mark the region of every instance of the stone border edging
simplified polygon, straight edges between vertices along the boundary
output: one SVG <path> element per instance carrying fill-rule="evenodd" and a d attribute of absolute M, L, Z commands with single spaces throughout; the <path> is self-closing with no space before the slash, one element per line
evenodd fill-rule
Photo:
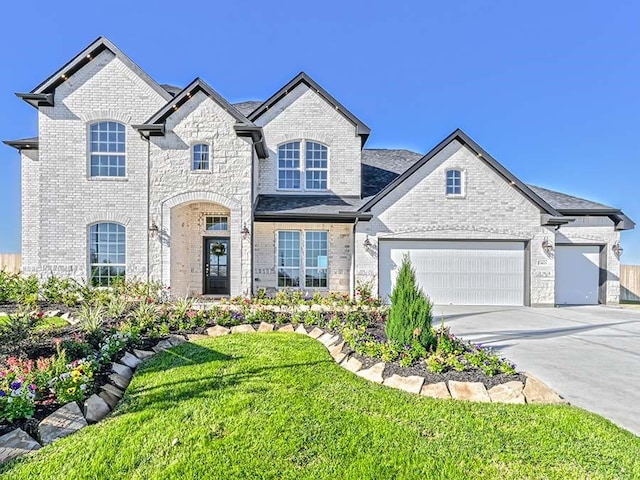
<path fill-rule="evenodd" d="M 172 335 L 158 342 L 151 350 L 140 350 L 126 351 L 120 362 L 112 363 L 109 382 L 100 387 L 100 393 L 93 394 L 84 401 L 82 412 L 75 401 L 66 404 L 41 421 L 38 427 L 39 442 L 19 428 L 0 437 L 0 464 L 27 454 L 103 419 L 114 409 L 122 398 L 138 366 L 146 359 L 160 352 L 186 342 L 237 333 L 271 332 L 275 331 L 302 334 L 314 339 L 323 344 L 338 365 L 369 381 L 411 393 L 434 398 L 472 401 L 488 403 L 535 404 L 568 404 L 557 393 L 535 377 L 526 372 L 527 382 L 513 381 L 495 386 L 488 390 L 479 382 L 461 382 L 453 381 L 425 384 L 425 378 L 417 375 L 403 376 L 395 374 L 385 378 L 383 375 L 386 363 L 379 362 L 364 370 L 360 361 L 351 355 L 342 352 L 345 343 L 338 335 L 315 326 L 309 332 L 303 323 L 295 327 L 290 323 L 277 327 L 273 324 L 262 322 L 256 330 L 251 324 L 236 325 L 229 328 L 218 325 L 206 328 L 207 335 L 198 334 Z"/>

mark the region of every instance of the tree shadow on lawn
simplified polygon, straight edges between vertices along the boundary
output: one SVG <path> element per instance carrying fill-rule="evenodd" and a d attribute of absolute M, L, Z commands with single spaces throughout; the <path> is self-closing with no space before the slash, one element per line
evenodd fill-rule
<path fill-rule="evenodd" d="M 135 375 L 134 380 L 127 391 L 127 395 L 113 413 L 112 418 L 144 410 L 165 410 L 184 400 L 207 397 L 213 392 L 233 388 L 248 382 L 264 381 L 265 373 L 276 370 L 293 369 L 298 372 L 300 368 L 318 366 L 324 364 L 334 364 L 331 359 L 296 363 L 274 364 L 235 373 L 228 373 L 228 368 L 245 357 L 241 356 L 231 356 L 198 344 L 186 343 L 157 355 L 144 364 Z M 185 371 L 183 375 L 175 373 L 167 377 L 165 381 L 158 382 L 154 376 L 182 367 L 190 367 L 189 372 Z M 220 362 L 219 368 L 190 369 L 199 365 L 209 364 L 213 362 Z M 153 385 L 137 386 L 138 382 L 144 382 L 147 375 L 152 377 Z M 170 380 L 177 377 L 182 379 Z"/>

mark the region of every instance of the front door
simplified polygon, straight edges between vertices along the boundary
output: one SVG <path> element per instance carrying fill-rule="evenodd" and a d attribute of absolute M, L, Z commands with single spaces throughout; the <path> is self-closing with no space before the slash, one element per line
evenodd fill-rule
<path fill-rule="evenodd" d="M 228 295 L 230 293 L 229 270 L 229 238 L 223 238 L 217 237 L 213 238 L 209 237 L 204 239 L 204 283 L 203 294 L 210 294 Z"/>

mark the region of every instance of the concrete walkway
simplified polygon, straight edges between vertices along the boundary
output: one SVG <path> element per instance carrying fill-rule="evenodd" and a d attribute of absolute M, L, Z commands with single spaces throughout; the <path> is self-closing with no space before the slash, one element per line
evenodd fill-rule
<path fill-rule="evenodd" d="M 442 316 L 454 335 L 491 347 L 515 363 L 518 370 L 533 373 L 573 404 L 599 414 L 640 436 L 640 310 L 598 306 L 584 306 L 549 308 L 470 306 L 434 306 L 434 326 L 439 325 Z"/>

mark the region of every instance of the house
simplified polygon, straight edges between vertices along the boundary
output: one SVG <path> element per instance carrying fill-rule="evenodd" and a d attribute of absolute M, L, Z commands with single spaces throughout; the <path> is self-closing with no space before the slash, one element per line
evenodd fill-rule
<path fill-rule="evenodd" d="M 515 305 L 618 303 L 620 232 L 635 225 L 621 210 L 523 183 L 463 132 L 456 130 L 424 156 L 404 150 L 371 150 L 364 148 L 371 129 L 305 73 L 301 73 L 263 102 L 230 103 L 198 77 L 183 89 L 157 83 L 112 43 L 101 36 L 29 93 L 16 94 L 38 110 L 38 137 L 4 142 L 21 152 L 23 271 L 41 276 L 66 275 L 104 286 L 121 275 L 164 282 L 175 295 L 238 295 L 285 288 L 353 293 L 358 281 L 369 281 L 381 296 L 389 295 L 401 256 L 409 254 L 424 290 L 437 303 Z"/>

